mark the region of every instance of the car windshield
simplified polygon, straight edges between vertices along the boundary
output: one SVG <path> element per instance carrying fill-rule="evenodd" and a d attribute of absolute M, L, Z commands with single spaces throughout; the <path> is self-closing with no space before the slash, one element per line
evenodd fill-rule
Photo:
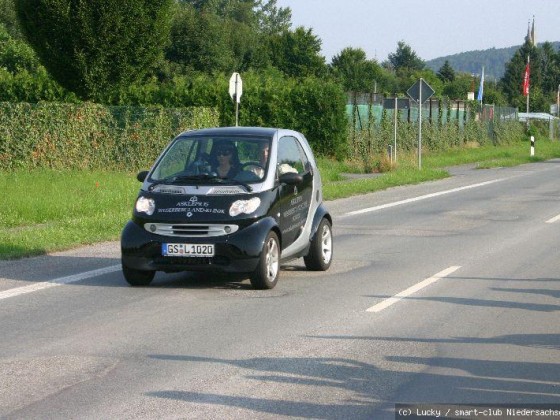
<path fill-rule="evenodd" d="M 236 184 L 242 183 L 247 184 L 260 182 L 265 178 L 269 163 L 270 138 L 258 137 L 228 137 L 190 136 L 177 137 L 158 162 L 151 175 L 150 180 L 157 183 L 174 184 L 194 184 L 198 185 L 205 184 L 227 183 Z"/>

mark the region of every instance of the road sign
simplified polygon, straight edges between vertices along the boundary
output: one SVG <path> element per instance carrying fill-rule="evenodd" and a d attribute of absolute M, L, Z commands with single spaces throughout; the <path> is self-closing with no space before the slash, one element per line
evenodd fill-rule
<path fill-rule="evenodd" d="M 240 73 L 233 73 L 230 79 L 229 84 L 229 93 L 232 99 L 238 103 L 240 102 L 240 100 L 242 93 L 242 80 L 239 74 Z"/>
<path fill-rule="evenodd" d="M 422 104 L 434 94 L 435 92 L 428 83 L 426 83 L 422 77 L 420 80 L 410 87 L 407 93 L 413 100 L 419 104 L 418 129 L 418 163 L 419 169 L 422 169 Z"/>
<path fill-rule="evenodd" d="M 421 78 L 421 79 L 408 89 L 407 94 L 416 102 L 422 104 L 430 98 L 435 92 L 431 86 L 427 82 Z"/>
<path fill-rule="evenodd" d="M 236 108 L 235 111 L 236 127 L 239 123 L 239 106 L 240 100 L 242 93 L 242 80 L 239 73 L 234 72 L 231 77 L 229 83 L 229 93 L 232 99 L 234 100 Z"/>
<path fill-rule="evenodd" d="M 396 104 L 396 108 L 399 109 L 409 109 L 410 107 L 410 100 L 407 98 L 385 98 L 383 102 L 383 105 L 384 109 L 395 109 L 395 102 Z"/>

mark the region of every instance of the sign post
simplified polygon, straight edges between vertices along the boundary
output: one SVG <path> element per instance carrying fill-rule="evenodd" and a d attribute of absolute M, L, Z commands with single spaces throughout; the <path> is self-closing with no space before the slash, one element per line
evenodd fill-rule
<path fill-rule="evenodd" d="M 396 98 L 386 98 L 383 103 L 384 109 L 394 109 L 394 139 L 393 152 L 391 156 L 391 162 L 393 162 L 393 154 L 394 156 L 394 161 L 397 162 L 397 131 L 398 109 L 410 109 L 410 100 L 406 98 L 400 98 L 394 97 Z"/>
<path fill-rule="evenodd" d="M 427 82 L 426 83 L 422 77 L 420 80 L 410 87 L 407 93 L 409 97 L 419 104 L 419 124 L 418 147 L 418 161 L 419 169 L 422 169 L 422 161 L 421 157 L 422 153 L 422 107 L 423 103 L 429 99 L 435 92 Z"/>
<path fill-rule="evenodd" d="M 229 83 L 229 93 L 232 99 L 234 100 L 236 108 L 235 107 L 236 127 L 238 126 L 239 118 L 239 108 L 240 98 L 242 94 L 242 80 L 239 73 L 234 72 L 231 77 Z"/>

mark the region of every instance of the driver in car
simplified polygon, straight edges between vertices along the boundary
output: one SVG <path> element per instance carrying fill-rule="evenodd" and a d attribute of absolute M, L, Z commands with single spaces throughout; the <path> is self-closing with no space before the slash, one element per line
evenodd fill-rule
<path fill-rule="evenodd" d="M 223 143 L 216 146 L 212 158 L 212 171 L 216 173 L 221 178 L 234 178 L 240 170 L 240 163 L 236 147 L 231 143 Z"/>

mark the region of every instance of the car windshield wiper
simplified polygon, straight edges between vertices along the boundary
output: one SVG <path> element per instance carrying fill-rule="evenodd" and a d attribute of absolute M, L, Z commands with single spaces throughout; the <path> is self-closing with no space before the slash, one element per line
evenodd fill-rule
<path fill-rule="evenodd" d="M 174 184 L 187 181 L 211 181 L 216 182 L 220 184 L 231 183 L 242 186 L 249 192 L 252 192 L 252 187 L 249 185 L 241 181 L 233 179 L 223 179 L 219 177 L 214 173 L 200 173 L 202 174 L 190 175 L 175 175 L 169 176 L 160 180 L 156 182 L 149 187 L 151 192 L 157 186 L 163 184 Z"/>

